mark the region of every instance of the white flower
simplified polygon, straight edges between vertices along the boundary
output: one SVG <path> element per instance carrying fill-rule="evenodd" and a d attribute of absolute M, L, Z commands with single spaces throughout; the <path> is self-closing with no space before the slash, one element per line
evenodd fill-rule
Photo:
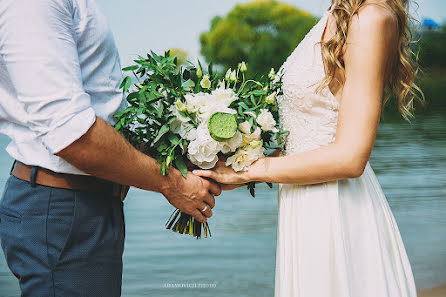
<path fill-rule="evenodd" d="M 223 86 L 214 90 L 211 94 L 211 95 L 215 97 L 211 99 L 214 100 L 218 103 L 220 103 L 227 107 L 234 101 L 238 99 L 238 98 L 232 89 L 227 89 Z"/>
<path fill-rule="evenodd" d="M 207 122 L 212 115 L 217 112 L 234 114 L 237 112 L 235 110 L 228 108 L 230 103 L 237 98 L 232 90 L 223 89 L 219 89 L 214 90 L 212 94 L 205 93 L 191 94 L 185 95 L 187 109 L 189 113 L 196 113 L 198 118 L 202 122 Z"/>
<path fill-rule="evenodd" d="M 231 166 L 236 172 L 249 170 L 247 169 L 257 160 L 263 156 L 265 149 L 261 146 L 254 148 L 250 145 L 238 149 L 236 153 L 232 156 L 228 158 L 226 162 L 226 166 Z"/>
<path fill-rule="evenodd" d="M 257 122 L 261 127 L 261 129 L 265 131 L 269 131 L 278 132 L 278 131 L 275 127 L 277 123 L 276 122 L 274 119 L 273 115 L 266 109 L 262 109 L 260 114 L 259 114 L 257 118 Z"/>
<path fill-rule="evenodd" d="M 246 134 L 250 134 L 251 126 L 249 122 L 247 121 L 244 122 L 238 125 L 239 130 Z"/>
<path fill-rule="evenodd" d="M 235 152 L 243 143 L 243 136 L 241 132 L 239 131 L 237 131 L 235 135 L 227 141 L 221 142 L 223 145 L 222 149 L 222 153 L 226 154 L 230 152 Z"/>
<path fill-rule="evenodd" d="M 257 126 L 252 134 L 251 131 L 251 126 L 249 122 L 246 121 L 240 124 L 239 125 L 239 129 L 242 133 L 243 131 L 243 145 L 245 146 L 250 144 L 251 142 L 260 140 L 261 134 L 261 129 L 258 127 Z"/>
<path fill-rule="evenodd" d="M 208 128 L 206 123 L 201 123 L 195 132 L 193 131 L 195 139 L 190 142 L 188 148 L 188 157 L 191 162 L 196 165 L 203 169 L 209 169 L 213 168 L 216 164 L 218 160 L 218 154 L 221 150 L 223 148 L 223 144 L 215 140 L 210 136 Z"/>
<path fill-rule="evenodd" d="M 170 129 L 173 133 L 178 134 L 183 138 L 186 138 L 189 131 L 193 129 L 194 127 L 190 122 L 190 118 L 181 114 L 179 108 L 179 104 L 174 104 L 169 107 L 169 112 L 170 110 L 171 114 L 175 116 L 175 120 L 170 123 Z"/>

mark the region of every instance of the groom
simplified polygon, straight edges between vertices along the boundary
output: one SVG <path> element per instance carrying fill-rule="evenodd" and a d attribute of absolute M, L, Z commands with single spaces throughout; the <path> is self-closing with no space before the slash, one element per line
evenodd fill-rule
<path fill-rule="evenodd" d="M 118 53 L 111 33 L 103 16 L 96 7 L 94 0 L 1 0 L 0 5 L 0 132 L 12 138 L 7 150 L 15 160 L 0 205 L 0 240 L 9 268 L 19 280 L 22 296 L 45 297 L 120 296 L 121 287 L 124 228 L 120 184 L 162 193 L 172 205 L 204 222 L 210 217 L 215 203 L 214 196 L 221 194 L 221 188 L 216 184 L 191 174 L 186 179 L 176 170 L 170 170 L 169 177 L 163 177 L 156 161 L 133 148 L 113 127 L 113 114 L 125 106 L 119 89 L 121 73 Z"/>

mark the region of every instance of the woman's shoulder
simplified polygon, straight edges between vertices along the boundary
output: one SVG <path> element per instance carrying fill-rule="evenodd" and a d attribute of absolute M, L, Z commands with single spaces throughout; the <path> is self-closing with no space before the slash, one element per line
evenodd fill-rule
<path fill-rule="evenodd" d="M 353 28 L 358 27 L 355 29 L 380 30 L 384 29 L 389 33 L 395 30 L 397 33 L 398 29 L 398 17 L 394 11 L 387 5 L 372 2 L 367 4 L 360 8 L 357 14 L 352 18 L 351 27 Z"/>

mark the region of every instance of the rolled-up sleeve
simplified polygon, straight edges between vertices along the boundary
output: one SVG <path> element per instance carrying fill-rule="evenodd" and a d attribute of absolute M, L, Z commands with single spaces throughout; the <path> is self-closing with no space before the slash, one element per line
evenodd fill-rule
<path fill-rule="evenodd" d="M 1 0 L 0 5 L 0 52 L 16 93 L 17 100 L 23 105 L 27 117 L 24 122 L 48 150 L 54 154 L 68 146 L 88 131 L 96 120 L 95 110 L 91 107 L 90 96 L 84 91 L 80 66 L 73 22 L 74 9 L 70 0 Z"/>

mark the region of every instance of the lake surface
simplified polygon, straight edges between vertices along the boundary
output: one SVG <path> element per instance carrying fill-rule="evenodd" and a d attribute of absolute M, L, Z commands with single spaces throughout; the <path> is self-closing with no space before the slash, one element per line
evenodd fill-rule
<path fill-rule="evenodd" d="M 217 198 L 217 205 L 210 223 L 213 237 L 209 239 L 196 240 L 191 237 L 179 235 L 164 229 L 164 224 L 173 209 L 161 195 L 131 189 L 125 203 L 127 233 L 124 260 L 123 297 L 155 296 L 166 297 L 176 296 L 191 297 L 211 296 L 220 297 L 272 297 L 274 288 L 275 250 L 277 215 L 277 186 L 273 191 L 261 185 L 254 200 L 244 189 L 228 192 Z M 386 194 L 399 226 L 414 272 L 418 288 L 423 289 L 446 283 L 446 109 L 417 118 L 412 124 L 394 120 L 386 120 L 381 124 L 371 163 Z M 11 276 L 0 251 L 0 297 L 19 296 L 17 281 Z M 7 145 L 8 139 L 0 135 L 0 189 L 4 186 L 12 161 L 3 149 Z"/>

